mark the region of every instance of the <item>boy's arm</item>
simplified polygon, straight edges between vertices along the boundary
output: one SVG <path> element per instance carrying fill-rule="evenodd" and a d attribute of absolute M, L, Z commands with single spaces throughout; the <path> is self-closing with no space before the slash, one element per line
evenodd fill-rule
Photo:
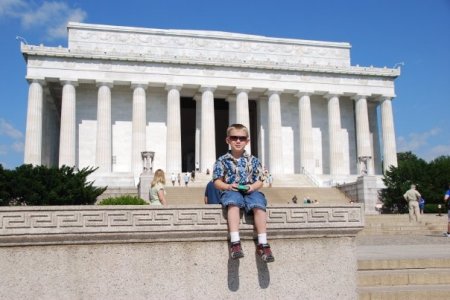
<path fill-rule="evenodd" d="M 214 181 L 214 186 L 218 189 L 223 191 L 224 190 L 237 190 L 237 185 L 236 183 L 230 184 L 224 183 L 226 182 L 222 181 L 224 180 L 219 178 Z"/>
<path fill-rule="evenodd" d="M 263 182 L 259 180 L 258 180 L 253 183 L 248 185 L 249 186 L 249 190 L 247 191 L 248 193 L 259 190 L 263 185 Z"/>

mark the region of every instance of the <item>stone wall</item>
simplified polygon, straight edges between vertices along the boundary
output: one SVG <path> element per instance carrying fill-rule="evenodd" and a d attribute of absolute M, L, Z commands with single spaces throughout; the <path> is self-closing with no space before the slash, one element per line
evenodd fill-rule
<path fill-rule="evenodd" d="M 301 207 L 287 205 L 273 206 L 268 209 L 268 228 L 269 238 L 275 257 L 275 263 L 265 264 L 255 254 L 252 218 L 243 216 L 241 230 L 245 257 L 237 262 L 228 258 L 227 227 L 222 209 L 217 205 L 150 208 L 146 206 L 122 206 L 100 207 L 96 206 L 62 207 L 12 207 L 0 208 L 0 264 L 2 268 L 0 298 L 5 299 L 126 299 L 222 299 L 255 297 L 269 299 L 356 299 L 356 278 L 355 235 L 364 227 L 363 206 L 355 205 Z"/>

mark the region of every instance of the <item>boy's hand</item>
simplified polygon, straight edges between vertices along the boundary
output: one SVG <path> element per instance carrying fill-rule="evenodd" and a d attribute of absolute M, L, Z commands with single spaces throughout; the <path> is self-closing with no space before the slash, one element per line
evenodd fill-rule
<path fill-rule="evenodd" d="M 237 183 L 233 183 L 229 186 L 231 186 L 231 190 L 236 191 L 238 191 L 237 186 L 238 188 L 238 184 Z"/>

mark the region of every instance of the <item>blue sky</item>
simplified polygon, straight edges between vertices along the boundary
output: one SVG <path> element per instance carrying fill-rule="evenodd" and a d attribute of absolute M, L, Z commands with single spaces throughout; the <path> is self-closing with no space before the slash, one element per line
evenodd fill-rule
<path fill-rule="evenodd" d="M 66 25 L 67 21 L 114 25 L 169 29 L 215 30 L 278 37 L 325 41 L 348 42 L 352 45 L 351 55 L 352 65 L 383 67 L 393 67 L 399 63 L 403 64 L 401 75 L 396 81 L 396 97 L 393 101 L 398 151 L 411 151 L 423 159 L 430 160 L 441 155 L 450 155 L 450 0 L 289 0 L 268 1 L 264 0 L 245 1 L 241 0 L 215 1 L 211 0 L 133 0 L 123 1 L 97 0 L 63 1 L 0 0 L 0 164 L 7 168 L 14 168 L 23 163 L 23 153 L 26 119 L 28 84 L 25 79 L 26 68 L 16 36 L 22 36 L 29 44 L 67 47 Z"/>

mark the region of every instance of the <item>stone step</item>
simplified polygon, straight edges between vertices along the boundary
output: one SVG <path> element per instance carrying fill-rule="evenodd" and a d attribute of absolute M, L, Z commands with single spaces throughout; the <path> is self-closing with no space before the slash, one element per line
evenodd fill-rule
<path fill-rule="evenodd" d="M 285 174 L 287 175 L 274 176 L 272 187 L 315 187 L 315 185 L 306 175 L 300 174 Z M 196 173 L 194 181 L 190 180 L 188 183 L 188 187 L 200 187 L 205 186 L 212 179 L 212 175 L 207 175 L 203 173 Z M 179 186 L 177 180 L 174 186 L 179 187 L 185 187 L 184 179 L 182 174 L 181 180 L 181 184 Z M 172 183 L 170 179 L 170 175 L 166 175 L 166 186 L 172 186 Z M 264 186 L 268 187 L 269 185 L 265 181 Z"/>
<path fill-rule="evenodd" d="M 357 263 L 359 271 L 374 270 L 394 270 L 417 269 L 435 269 L 450 268 L 450 254 L 449 257 L 425 258 L 415 258 L 393 259 L 359 259 Z M 412 244 L 411 247 L 415 247 Z"/>
<path fill-rule="evenodd" d="M 359 299 L 448 299 L 448 294 L 450 291 L 450 257 L 432 258 L 411 258 L 389 259 L 359 259 L 357 277 Z M 393 253 L 392 256 L 399 254 Z"/>
<path fill-rule="evenodd" d="M 422 234 L 439 235 L 446 231 L 447 227 L 447 218 L 445 217 L 434 214 L 425 214 L 421 216 L 421 223 L 409 222 L 409 218 L 407 214 L 396 215 L 390 214 L 386 214 L 384 215 L 374 215 L 366 216 L 365 221 L 365 228 L 359 235 L 379 235 L 383 234 L 388 235 L 399 235 Z"/>
<path fill-rule="evenodd" d="M 386 300 L 395 300 L 428 299 L 449 299 L 450 291 L 450 284 L 443 284 L 441 285 L 408 285 L 392 286 L 388 287 L 384 286 L 380 287 L 362 287 L 358 288 L 359 300 L 371 300 L 375 299 Z"/>
<path fill-rule="evenodd" d="M 446 284 L 450 284 L 450 268 L 442 268 L 436 269 L 429 268 L 427 269 L 418 269 L 384 270 L 364 270 L 358 271 L 358 287 L 365 287 L 405 285 L 423 285 Z"/>
<path fill-rule="evenodd" d="M 271 188 L 262 188 L 261 191 L 265 194 L 269 204 L 274 203 L 280 204 L 283 203 L 292 203 L 292 198 L 296 195 L 298 199 L 297 204 L 303 204 L 303 198 L 308 197 L 312 200 L 318 200 L 318 203 L 327 204 L 333 203 L 340 204 L 348 203 L 348 198 L 341 192 L 337 189 L 333 188 L 282 188 L 275 187 Z M 170 204 L 200 204 L 204 203 L 204 195 L 205 187 L 187 187 L 182 188 L 176 187 L 166 187 L 166 193 L 167 199 Z"/>

